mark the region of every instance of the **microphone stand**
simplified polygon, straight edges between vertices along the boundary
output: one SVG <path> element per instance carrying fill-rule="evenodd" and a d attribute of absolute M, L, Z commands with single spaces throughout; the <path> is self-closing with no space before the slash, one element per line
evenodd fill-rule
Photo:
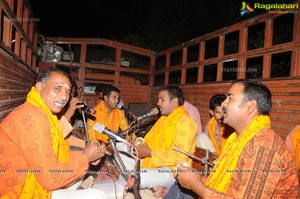
<path fill-rule="evenodd" d="M 126 133 L 128 130 L 128 132 L 133 129 L 137 128 L 142 124 L 146 122 L 147 118 L 146 118 L 140 122 L 137 121 L 139 120 L 135 120 L 132 122 L 134 125 L 127 129 L 123 131 L 122 132 L 123 135 L 125 131 Z"/>
<path fill-rule="evenodd" d="M 114 153 L 113 159 L 115 160 L 116 165 L 119 170 L 121 175 L 123 176 L 126 181 L 128 181 L 130 176 L 129 174 L 129 170 L 127 170 L 125 165 L 121 158 L 121 157 L 118 150 L 116 149 L 115 144 L 115 139 L 113 139 L 110 137 L 109 141 Z M 139 192 L 140 190 L 140 159 L 138 159 L 137 162 L 136 167 L 134 172 L 134 176 L 132 177 L 134 180 L 133 189 L 134 199 L 142 199 Z"/>
<path fill-rule="evenodd" d="M 140 160 L 139 157 L 136 164 L 135 175 L 135 180 L 133 188 L 134 195 L 134 199 L 142 199 L 142 198 L 140 194 Z"/>
<path fill-rule="evenodd" d="M 83 110 L 81 110 L 81 112 L 83 120 L 84 125 L 84 129 L 86 136 L 86 141 L 85 141 L 87 145 L 89 142 L 89 137 L 86 125 L 86 121 L 85 114 Z"/>
<path fill-rule="evenodd" d="M 125 179 L 126 180 L 128 180 L 129 175 L 127 174 L 128 172 L 128 170 L 127 170 L 125 165 L 121 158 L 121 157 L 117 149 L 116 148 L 115 144 L 115 140 L 111 138 L 109 140 L 110 145 L 112 148 L 114 153 L 112 154 L 114 154 L 113 158 L 115 161 L 116 165 L 118 168 L 121 174 Z"/>

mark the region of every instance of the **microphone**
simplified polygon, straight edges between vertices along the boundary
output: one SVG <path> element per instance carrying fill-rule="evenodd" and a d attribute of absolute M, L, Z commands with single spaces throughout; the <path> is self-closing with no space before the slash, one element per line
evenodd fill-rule
<path fill-rule="evenodd" d="M 107 128 L 102 124 L 98 122 L 96 122 L 94 126 L 94 130 L 100 133 L 103 133 L 109 137 L 109 138 L 114 139 L 116 140 L 124 143 L 128 146 L 132 146 L 132 143 L 127 140 L 124 138 L 118 135 L 114 132 Z"/>
<path fill-rule="evenodd" d="M 96 112 L 93 108 L 89 107 L 85 101 L 83 101 L 83 105 L 82 110 L 90 114 L 93 114 L 93 116 Z"/>
<path fill-rule="evenodd" d="M 121 97 L 119 97 L 119 103 L 117 104 L 117 108 L 121 110 L 124 110 L 125 108 L 124 102 L 123 101 Z"/>
<path fill-rule="evenodd" d="M 151 111 L 141 116 L 137 117 L 136 121 L 137 120 L 138 121 L 144 119 L 153 115 L 157 115 L 159 112 L 158 108 L 153 108 Z"/>

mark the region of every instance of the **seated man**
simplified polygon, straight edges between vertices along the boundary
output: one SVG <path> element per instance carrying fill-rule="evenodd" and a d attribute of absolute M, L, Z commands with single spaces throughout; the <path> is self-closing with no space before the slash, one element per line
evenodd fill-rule
<path fill-rule="evenodd" d="M 226 95 L 222 94 L 217 94 L 213 96 L 212 96 L 210 100 L 209 110 L 211 117 L 205 128 L 205 129 L 204 133 L 209 136 L 209 137 L 212 142 L 217 156 L 219 156 L 222 148 L 224 145 L 229 135 L 235 131 L 232 128 L 225 124 L 223 122 L 224 113 L 221 106 L 222 102 L 226 99 Z M 205 141 L 198 137 L 197 141 L 198 145 L 204 145 L 199 143 Z"/>
<path fill-rule="evenodd" d="M 108 85 L 103 88 L 103 100 L 102 100 L 93 108 L 96 112 L 94 116 L 95 116 L 95 120 L 89 119 L 87 121 L 87 127 L 90 141 L 91 140 L 97 140 L 104 143 L 108 144 L 108 136 L 102 133 L 97 132 L 94 130 L 94 126 L 96 122 L 98 122 L 104 125 L 108 128 L 114 132 L 118 133 L 118 132 L 120 128 L 123 132 L 124 131 L 128 129 L 128 124 L 123 110 L 118 109 L 117 106 L 119 102 L 120 94 L 120 90 L 117 88 L 113 86 Z"/>
<path fill-rule="evenodd" d="M 272 105 L 271 92 L 266 86 L 259 82 L 244 80 L 236 80 L 229 89 L 226 100 L 222 104 L 224 111 L 224 117 L 223 122 L 233 127 L 236 131 L 228 138 L 224 147 L 213 169 L 207 179 L 204 178 L 190 168 L 182 166 L 178 167 L 179 172 L 177 178 L 183 187 L 190 189 L 201 197 L 206 198 L 297 198 L 299 185 L 296 167 L 291 153 L 287 148 L 283 139 L 271 129 L 271 123 L 269 115 Z"/>
<path fill-rule="evenodd" d="M 108 147 L 109 143 L 109 137 L 101 132 L 94 131 L 94 125 L 98 122 L 104 125 L 111 130 L 116 133 L 120 130 L 124 131 L 128 129 L 128 124 L 125 115 L 124 111 L 117 108 L 120 98 L 120 90 L 116 87 L 109 85 L 105 85 L 107 86 L 102 87 L 103 96 L 103 100 L 102 100 L 93 108 L 96 112 L 93 119 L 88 118 L 87 123 L 87 129 L 90 141 L 93 142 L 97 141 L 103 143 L 105 143 Z M 109 160 L 108 162 L 110 156 L 106 155 L 102 162 L 98 165 L 91 165 L 89 170 L 97 172 L 100 170 L 101 166 L 105 166 L 108 170 L 108 172 L 118 177 L 119 174 L 117 170 L 114 166 Z"/>
<path fill-rule="evenodd" d="M 141 179 L 141 188 L 151 188 L 157 186 L 168 188 L 175 182 L 174 174 L 174 170 L 177 164 L 184 162 L 189 165 L 192 165 L 192 160 L 187 156 L 172 149 L 173 146 L 190 153 L 195 153 L 196 143 L 197 124 L 188 114 L 183 106 L 184 100 L 183 92 L 178 86 L 167 85 L 160 88 L 158 95 L 158 105 L 161 115 L 161 116 L 146 135 L 144 138 L 145 144 L 136 145 L 136 153 L 139 158 L 142 158 L 140 175 Z M 134 169 L 134 161 L 128 161 L 126 165 L 128 169 Z"/>
<path fill-rule="evenodd" d="M 3 120 L 0 126 L 0 146 L 2 152 L 0 156 L 1 173 L 0 178 L 0 198 L 52 198 L 52 194 L 59 191 L 82 179 L 88 167 L 89 163 L 93 162 L 97 163 L 104 154 L 106 149 L 105 145 L 95 144 L 89 144 L 84 148 L 82 152 L 76 151 L 70 151 L 69 146 L 64 139 L 58 120 L 57 115 L 63 108 L 69 99 L 71 88 L 71 84 L 70 77 L 64 72 L 60 70 L 52 68 L 48 68 L 39 74 L 36 84 L 31 89 L 26 98 L 26 102 L 15 109 Z M 99 190 L 93 190 L 86 194 L 93 197 L 104 198 L 105 194 Z M 73 194 L 78 194 L 78 191 L 73 191 L 70 196 L 71 199 Z"/>

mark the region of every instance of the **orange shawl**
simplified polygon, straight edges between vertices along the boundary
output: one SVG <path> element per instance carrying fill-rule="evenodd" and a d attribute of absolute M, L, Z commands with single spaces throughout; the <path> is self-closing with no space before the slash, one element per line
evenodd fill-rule
<path fill-rule="evenodd" d="M 214 147 L 216 151 L 217 156 L 219 156 L 221 152 L 222 148 L 224 145 L 227 139 L 223 137 L 224 131 L 224 126 L 221 126 L 220 129 L 221 147 L 219 144 L 216 139 L 215 134 L 217 122 L 214 117 L 212 117 L 209 122 L 208 125 L 208 130 L 209 136 L 213 143 Z"/>

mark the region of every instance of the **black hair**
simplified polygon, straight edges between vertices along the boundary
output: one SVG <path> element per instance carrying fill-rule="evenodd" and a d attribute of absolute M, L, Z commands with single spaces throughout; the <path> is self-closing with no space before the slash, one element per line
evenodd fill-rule
<path fill-rule="evenodd" d="M 43 85 L 47 82 L 50 77 L 50 75 L 54 72 L 58 73 L 68 78 L 71 83 L 72 83 L 72 79 L 69 74 L 68 74 L 64 71 L 57 68 L 49 67 L 45 69 L 41 72 L 39 74 L 37 78 L 37 82 L 41 82 Z"/>
<path fill-rule="evenodd" d="M 244 87 L 243 91 L 244 93 L 245 98 L 248 100 L 254 100 L 257 102 L 258 112 L 263 115 L 269 115 L 270 111 L 272 107 L 272 96 L 271 92 L 267 86 L 257 81 L 249 80 L 237 80 L 233 82 L 232 85 L 238 83 L 242 84 Z"/>
<path fill-rule="evenodd" d="M 101 85 L 97 85 L 94 92 L 103 92 L 103 87 L 105 86 Z"/>
<path fill-rule="evenodd" d="M 227 98 L 225 94 L 216 94 L 212 96 L 210 100 L 210 102 L 209 109 L 213 111 L 216 107 L 221 106 L 222 102 L 226 100 L 226 98 Z"/>
<path fill-rule="evenodd" d="M 163 87 L 162 85 L 159 91 L 167 90 L 169 94 L 169 96 L 171 100 L 175 98 L 179 99 L 178 100 L 178 102 L 179 106 L 183 105 L 185 100 L 184 99 L 183 91 L 177 86 L 173 85 L 164 85 Z"/>
<path fill-rule="evenodd" d="M 120 90 L 118 88 L 111 85 L 106 85 L 108 86 L 104 86 L 102 92 L 103 92 L 103 96 L 109 96 L 110 95 L 112 91 L 120 93 Z"/>

